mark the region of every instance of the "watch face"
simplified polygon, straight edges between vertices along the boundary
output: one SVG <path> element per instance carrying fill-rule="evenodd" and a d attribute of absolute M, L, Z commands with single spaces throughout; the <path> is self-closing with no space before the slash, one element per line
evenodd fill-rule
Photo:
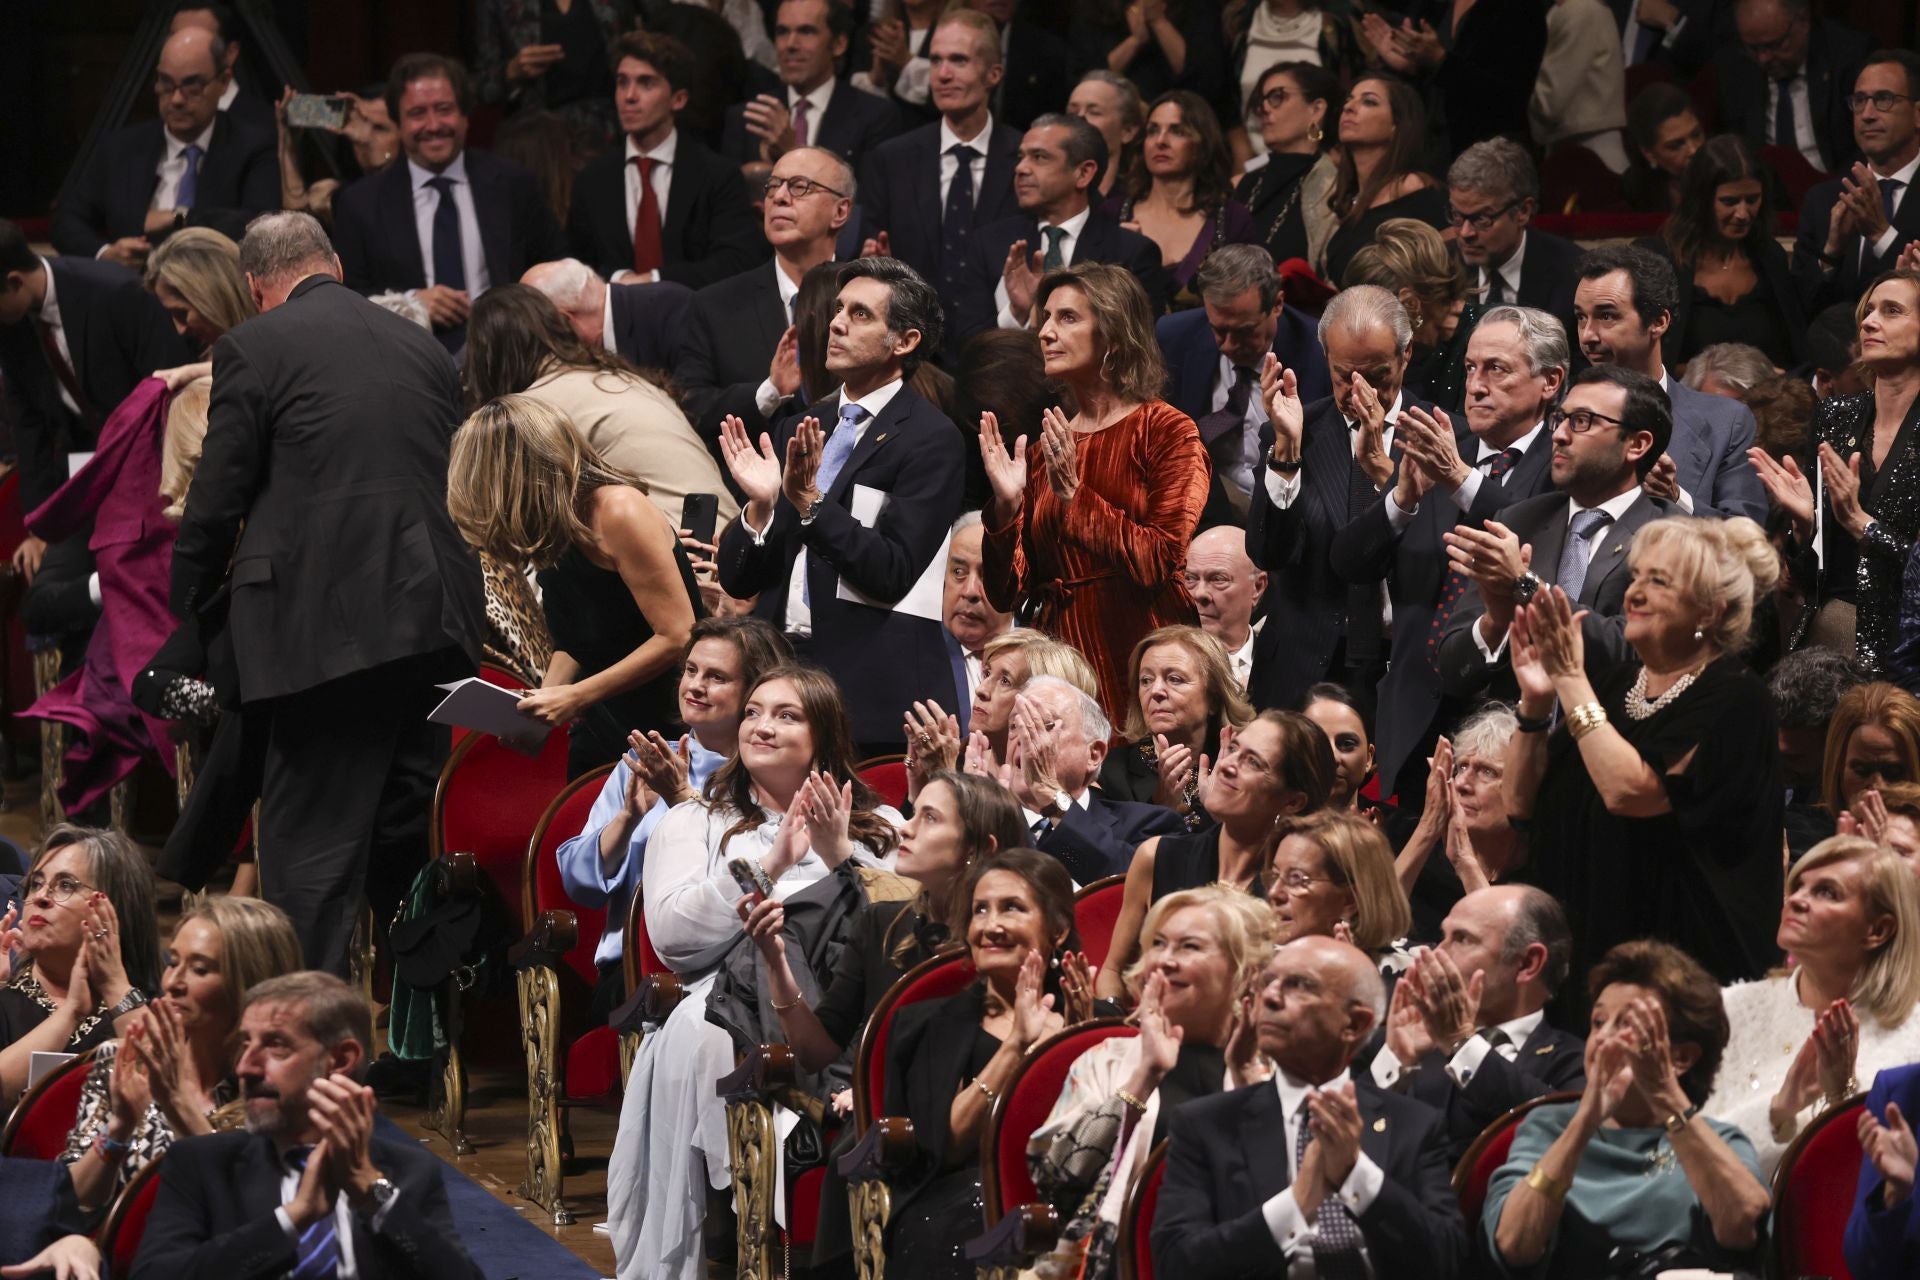
<path fill-rule="evenodd" d="M 1528 573 L 1517 578 L 1514 585 L 1514 597 L 1520 603 L 1525 604 L 1530 603 L 1540 587 L 1540 581 L 1535 575 Z"/>

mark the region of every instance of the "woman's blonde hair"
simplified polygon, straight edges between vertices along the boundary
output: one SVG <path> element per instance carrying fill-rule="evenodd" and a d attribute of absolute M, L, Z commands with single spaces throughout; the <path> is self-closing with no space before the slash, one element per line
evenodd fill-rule
<path fill-rule="evenodd" d="M 1711 518 L 1675 516 L 1657 519 L 1640 528 L 1628 551 L 1629 567 L 1638 566 L 1652 551 L 1673 547 L 1675 587 L 1685 598 L 1713 614 L 1701 627 L 1704 637 L 1721 653 L 1739 652 L 1748 637 L 1755 600 L 1773 588 L 1781 572 L 1780 557 L 1759 525 L 1747 517 Z"/>
<path fill-rule="evenodd" d="M 1818 868 L 1857 860 L 1863 864 L 1863 887 L 1870 919 L 1888 915 L 1894 920 L 1894 936 L 1867 957 L 1848 994 L 1849 1003 L 1890 1030 L 1903 1024 L 1920 998 L 1920 883 L 1905 859 L 1869 839 L 1855 835 L 1836 835 L 1818 843 L 1793 864 L 1785 886 L 1789 895 L 1806 874 Z"/>
<path fill-rule="evenodd" d="M 244 1004 L 248 992 L 260 982 L 304 968 L 300 943 L 290 919 L 281 908 L 259 899 L 219 895 L 208 898 L 182 915 L 176 933 L 192 920 L 203 919 L 219 931 L 219 957 L 221 973 L 236 1011 Z"/>
<path fill-rule="evenodd" d="M 187 494 L 202 454 L 208 424 L 211 384 L 211 376 L 194 379 L 174 394 L 168 408 L 162 454 L 159 494 L 168 500 L 164 515 L 177 522 L 183 517 Z"/>
<path fill-rule="evenodd" d="M 1271 873 L 1272 859 L 1282 841 L 1289 836 L 1303 836 L 1322 851 L 1329 877 L 1353 896 L 1356 911 L 1350 925 L 1354 946 L 1370 954 L 1380 954 L 1408 932 L 1412 922 L 1409 899 L 1395 872 L 1393 852 L 1386 838 L 1373 823 L 1349 811 L 1324 809 L 1301 817 L 1286 818 L 1275 825 L 1262 861 Z"/>
<path fill-rule="evenodd" d="M 1218 639 L 1195 626 L 1173 625 L 1151 631 L 1135 645 L 1128 662 L 1129 703 L 1126 709 L 1125 732 L 1129 740 L 1140 740 L 1148 735 L 1139 697 L 1140 670 L 1146 654 L 1154 647 L 1173 645 L 1186 649 L 1199 662 L 1207 699 L 1210 743 L 1215 742 L 1224 724 L 1243 729 L 1254 717 L 1254 709 L 1232 676 L 1231 657 Z"/>
<path fill-rule="evenodd" d="M 1870 308 L 1874 292 L 1882 285 L 1897 282 L 1907 284 L 1914 292 L 1916 304 L 1920 304 L 1920 269 L 1904 268 L 1886 272 L 1874 279 L 1862 293 L 1854 309 L 1853 345 L 1856 353 L 1859 349 L 1859 328 Z M 1870 388 L 1874 382 L 1874 376 L 1871 369 L 1856 359 L 1854 366 L 1856 375 Z"/>
<path fill-rule="evenodd" d="M 219 232 L 205 227 L 188 227 L 169 235 L 148 257 L 143 283 L 150 292 L 162 281 L 181 295 L 192 309 L 224 333 L 258 313 L 241 267 L 238 244 Z"/>
<path fill-rule="evenodd" d="M 1362 284 L 1379 286 L 1397 294 L 1402 288 L 1411 292 L 1423 308 L 1442 309 L 1465 296 L 1469 284 L 1461 261 L 1451 253 L 1440 233 L 1426 223 L 1410 218 L 1394 218 L 1381 223 L 1372 241 L 1355 252 L 1340 283 L 1346 287 Z M 1409 307 L 1409 320 L 1418 327 L 1420 317 Z"/>
<path fill-rule="evenodd" d="M 1192 907 L 1206 910 L 1212 919 L 1214 936 L 1234 969 L 1231 990 L 1235 996 L 1246 990 L 1272 956 L 1276 930 L 1273 914 L 1264 902 L 1242 890 L 1221 882 L 1168 894 L 1152 904 L 1140 929 L 1140 951 L 1123 975 L 1128 991 L 1137 997 L 1146 976 L 1146 949 L 1164 921 L 1176 912 Z"/>
<path fill-rule="evenodd" d="M 1037 284 L 1035 306 L 1045 312 L 1051 294 L 1062 287 L 1074 287 L 1084 294 L 1101 347 L 1100 379 L 1122 400 L 1144 403 L 1162 398 L 1166 376 L 1164 360 L 1155 335 L 1155 317 L 1150 299 L 1140 281 L 1123 267 L 1106 263 L 1092 263 L 1050 272 Z"/>
<path fill-rule="evenodd" d="M 585 517 L 594 490 L 623 484 L 647 493 L 646 483 L 611 466 L 581 437 L 566 414 L 525 394 L 512 394 L 484 403 L 463 423 L 453 438 L 449 462 L 448 509 L 453 522 L 467 543 L 508 564 L 550 568 L 571 545 L 591 545 L 595 536 Z"/>
<path fill-rule="evenodd" d="M 982 666 L 1004 653 L 1019 652 L 1027 659 L 1030 678 L 1043 675 L 1061 679 L 1097 701 L 1099 692 L 1097 675 L 1088 659 L 1075 648 L 1034 628 L 1014 627 L 986 642 L 981 649 Z"/>
<path fill-rule="evenodd" d="M 1920 700 L 1899 686 L 1883 681 L 1874 681 L 1849 688 L 1837 701 L 1830 716 L 1822 764 L 1822 799 L 1829 812 L 1837 816 L 1846 806 L 1844 802 L 1847 751 L 1854 734 L 1868 725 L 1884 730 L 1893 739 L 1906 779 L 1920 781 Z"/>

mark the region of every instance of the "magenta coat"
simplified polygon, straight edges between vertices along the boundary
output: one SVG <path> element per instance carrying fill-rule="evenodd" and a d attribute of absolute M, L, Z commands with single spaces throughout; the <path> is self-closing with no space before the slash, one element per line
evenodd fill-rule
<path fill-rule="evenodd" d="M 89 544 L 99 574 L 102 615 L 89 642 L 83 666 L 20 714 L 64 723 L 79 731 L 65 758 L 65 774 L 59 798 L 69 813 L 87 807 L 133 771 L 143 753 L 153 755 L 172 773 L 175 761 L 166 723 L 135 709 L 129 695 L 135 678 L 176 627 L 166 603 L 176 525 L 164 515 L 166 503 L 158 491 L 169 395 L 159 378 L 141 381 L 104 424 L 93 457 L 25 520 L 30 532 L 51 542 L 72 536 L 94 522 Z"/>

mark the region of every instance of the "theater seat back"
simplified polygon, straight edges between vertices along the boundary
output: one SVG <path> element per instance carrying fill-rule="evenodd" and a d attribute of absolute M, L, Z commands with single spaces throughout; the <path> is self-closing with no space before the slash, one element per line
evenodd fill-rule
<path fill-rule="evenodd" d="M 1089 964 L 1102 967 L 1107 963 L 1112 937 L 1124 897 L 1125 875 L 1115 875 L 1091 883 L 1077 893 L 1074 902 L 1075 927 Z"/>
<path fill-rule="evenodd" d="M 1852 1209 L 1862 1154 L 1856 1129 L 1862 1099 L 1858 1096 L 1822 1113 L 1790 1144 L 1774 1174 L 1772 1236 L 1776 1265 L 1772 1274 L 1790 1277 L 1814 1275 L 1849 1277 L 1843 1249 L 1845 1229 Z"/>
<path fill-rule="evenodd" d="M 1474 1141 L 1458 1162 L 1452 1176 L 1453 1187 L 1463 1215 L 1468 1223 L 1478 1223 L 1492 1176 L 1505 1161 L 1521 1122 L 1529 1112 L 1540 1106 L 1579 1100 L 1579 1093 L 1563 1092 L 1548 1095 L 1522 1103 L 1488 1125 Z"/>
<path fill-rule="evenodd" d="M 163 1156 L 145 1165 L 116 1197 L 100 1230 L 97 1240 L 103 1259 L 108 1263 L 107 1274 L 118 1277 L 130 1276 L 148 1218 L 156 1201 L 160 1183 L 158 1175 Z"/>
<path fill-rule="evenodd" d="M 65 1149 L 76 1120 L 86 1078 L 94 1059 L 94 1051 L 89 1050 L 55 1068 L 22 1095 L 0 1134 L 0 1155 L 11 1157 L 50 1160 L 59 1156 Z"/>
<path fill-rule="evenodd" d="M 874 757 L 861 761 L 855 768 L 864 783 L 875 792 L 881 802 L 905 813 L 907 802 L 907 778 L 903 755 Z"/>
<path fill-rule="evenodd" d="M 519 919 L 524 893 L 522 885 L 527 848 L 544 812 L 567 782 L 568 733 L 563 729 L 549 733 L 537 756 L 530 758 L 508 747 L 492 734 L 468 734 L 453 748 L 436 789 L 431 830 L 434 857 L 458 850 L 473 853 L 481 871 L 499 893 L 509 919 Z"/>
<path fill-rule="evenodd" d="M 1005 1213 L 1040 1198 L 1029 1171 L 1026 1155 L 1029 1139 L 1046 1121 L 1058 1100 L 1070 1070 L 1082 1055 L 1108 1039 L 1137 1037 L 1138 1029 L 1117 1017 L 1096 1020 L 1062 1030 L 1030 1049 L 996 1100 L 985 1136 L 982 1164 L 982 1190 L 987 1226 L 997 1223 Z"/>
<path fill-rule="evenodd" d="M 878 1002 L 863 1031 L 854 1057 L 854 1113 L 858 1133 L 863 1135 L 876 1118 L 887 1113 L 885 1093 L 886 1057 L 893 1020 L 902 1008 L 925 1001 L 945 998 L 963 990 L 975 978 L 974 966 L 964 950 L 930 958 L 903 975 Z"/>
<path fill-rule="evenodd" d="M 1139 1182 L 1125 1204 L 1119 1237 L 1118 1268 L 1121 1280 L 1153 1280 L 1154 1272 L 1150 1236 L 1165 1171 L 1168 1142 L 1162 1141 L 1150 1153 Z"/>
<path fill-rule="evenodd" d="M 522 933 L 529 931 L 542 912 L 552 909 L 570 910 L 578 925 L 577 941 L 566 957 L 570 969 L 591 989 L 599 978 L 593 956 L 606 928 L 606 910 L 575 903 L 568 895 L 558 870 L 557 853 L 561 844 L 582 832 L 594 803 L 614 765 L 599 766 L 570 783 L 549 804 L 533 831 L 523 875 Z"/>

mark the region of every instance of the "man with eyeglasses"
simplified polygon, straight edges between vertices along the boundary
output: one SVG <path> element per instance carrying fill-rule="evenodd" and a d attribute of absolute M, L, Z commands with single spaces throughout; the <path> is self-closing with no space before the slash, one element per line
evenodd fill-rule
<path fill-rule="evenodd" d="M 1449 219 L 1457 231 L 1456 248 L 1468 268 L 1483 309 L 1514 304 L 1543 310 L 1556 317 L 1571 334 L 1576 267 L 1581 250 L 1569 240 L 1529 227 L 1536 208 L 1539 186 L 1537 172 L 1525 149 L 1505 137 L 1474 143 L 1454 161 L 1448 171 Z"/>
<path fill-rule="evenodd" d="M 1595 365 L 1574 377 L 1560 407 L 1546 420 L 1552 446 L 1550 476 L 1554 489 L 1506 508 L 1483 528 L 1457 528 L 1446 535 L 1449 558 L 1473 582 L 1453 612 L 1437 656 L 1443 691 L 1453 697 L 1517 700 L 1518 688 L 1508 663 L 1507 635 L 1516 605 L 1527 603 L 1548 586 L 1559 585 L 1586 615 L 1582 625 L 1589 662 L 1625 660 L 1623 601 L 1629 577 L 1626 552 L 1637 530 L 1654 519 L 1685 513 L 1644 488 L 1645 478 L 1667 446 L 1673 427 L 1670 402 L 1658 383 L 1642 374 L 1616 365 Z"/>
<path fill-rule="evenodd" d="M 1713 56 L 1722 130 L 1744 135 L 1757 146 L 1777 145 L 1799 153 L 1817 172 L 1836 172 L 1855 156 L 1846 96 L 1873 43 L 1865 33 L 1811 13 L 1808 0 L 1739 0 L 1734 13 L 1737 41 L 1723 44 Z"/>
<path fill-rule="evenodd" d="M 698 291 L 689 305 L 674 373 L 684 392 L 695 427 L 718 456 L 721 421 L 738 416 L 752 436 L 767 428 L 788 397 L 824 394 L 832 388 L 802 389 L 795 310 L 801 282 L 811 268 L 835 259 L 836 239 L 852 214 L 856 187 L 852 168 L 836 152 L 804 146 L 783 153 L 766 181 L 761 225 L 773 251 L 772 259 Z"/>
<path fill-rule="evenodd" d="M 1903 249 L 1920 236 L 1920 199 L 1912 198 L 1912 189 L 1920 177 L 1920 56 L 1909 50 L 1887 49 L 1870 54 L 1856 77 L 1847 104 L 1851 112 L 1853 136 L 1864 159 L 1848 172 L 1809 191 L 1803 204 L 1791 268 L 1809 313 L 1836 303 L 1855 304 L 1869 282 L 1895 265 Z"/>
<path fill-rule="evenodd" d="M 213 227 L 237 241 L 254 215 L 280 206 L 280 187 L 275 135 L 218 110 L 230 78 L 222 39 L 201 27 L 187 27 L 175 33 L 163 44 L 152 84 L 159 118 L 125 126 L 101 139 L 84 174 L 55 211 L 49 237 L 63 256 L 103 258 L 140 271 L 151 249 L 173 231 L 188 225 Z"/>

